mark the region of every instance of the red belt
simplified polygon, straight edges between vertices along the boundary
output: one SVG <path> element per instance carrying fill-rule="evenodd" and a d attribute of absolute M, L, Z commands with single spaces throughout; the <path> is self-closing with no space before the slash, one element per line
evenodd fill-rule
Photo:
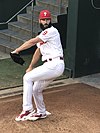
<path fill-rule="evenodd" d="M 47 60 L 42 61 L 45 63 L 46 62 L 54 60 L 52 59 L 54 58 L 50 58 Z M 61 60 L 65 59 L 63 57 L 59 57 L 60 61 Z"/>

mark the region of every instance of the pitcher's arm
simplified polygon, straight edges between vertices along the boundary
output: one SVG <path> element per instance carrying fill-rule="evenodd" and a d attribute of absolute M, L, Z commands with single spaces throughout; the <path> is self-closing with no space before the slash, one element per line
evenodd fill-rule
<path fill-rule="evenodd" d="M 37 48 L 33 56 L 30 64 L 27 70 L 25 71 L 27 72 L 31 71 L 40 58 L 41 56 L 40 50 L 41 49 Z"/>

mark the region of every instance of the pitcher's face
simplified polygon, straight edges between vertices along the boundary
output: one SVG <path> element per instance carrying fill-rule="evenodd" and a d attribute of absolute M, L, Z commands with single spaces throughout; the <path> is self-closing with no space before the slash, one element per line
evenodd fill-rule
<path fill-rule="evenodd" d="M 44 19 L 40 19 L 39 21 L 40 27 L 43 31 L 44 30 L 47 28 L 51 27 L 51 19 L 46 19 L 48 18 Z"/>

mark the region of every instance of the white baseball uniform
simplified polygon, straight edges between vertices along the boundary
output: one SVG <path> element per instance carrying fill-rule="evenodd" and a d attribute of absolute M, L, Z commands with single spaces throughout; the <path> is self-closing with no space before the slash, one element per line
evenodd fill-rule
<path fill-rule="evenodd" d="M 32 96 L 33 94 L 35 105 L 36 103 L 37 113 L 40 113 L 45 114 L 46 110 L 45 105 L 43 100 L 43 96 L 42 92 L 44 88 L 48 86 L 52 81 L 63 73 L 64 69 L 64 60 L 62 59 L 63 55 L 63 51 L 60 39 L 60 36 L 58 30 L 52 26 L 51 27 L 46 29 L 39 34 L 38 36 L 43 42 L 37 44 L 37 47 L 41 49 L 40 50 L 42 55 L 42 61 L 48 60 L 46 61 L 48 62 L 42 63 L 44 64 L 35 68 L 31 71 L 25 74 L 23 78 L 23 110 L 27 111 L 33 108 L 32 100 Z"/>

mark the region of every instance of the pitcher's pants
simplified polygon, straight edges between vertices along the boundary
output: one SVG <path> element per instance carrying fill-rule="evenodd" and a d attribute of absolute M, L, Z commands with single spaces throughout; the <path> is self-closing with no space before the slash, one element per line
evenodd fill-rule
<path fill-rule="evenodd" d="M 64 70 L 64 61 L 59 59 L 58 59 L 51 61 L 47 62 L 40 66 L 25 74 L 23 78 L 23 110 L 27 111 L 28 110 L 35 109 L 33 108 L 32 99 L 32 95 L 34 99 L 34 100 L 37 110 L 38 113 L 44 113 L 44 115 L 46 110 L 45 105 L 43 99 L 43 95 L 42 93 L 43 89 L 47 87 L 53 80 L 61 75 L 62 75 L 62 74 Z"/>

